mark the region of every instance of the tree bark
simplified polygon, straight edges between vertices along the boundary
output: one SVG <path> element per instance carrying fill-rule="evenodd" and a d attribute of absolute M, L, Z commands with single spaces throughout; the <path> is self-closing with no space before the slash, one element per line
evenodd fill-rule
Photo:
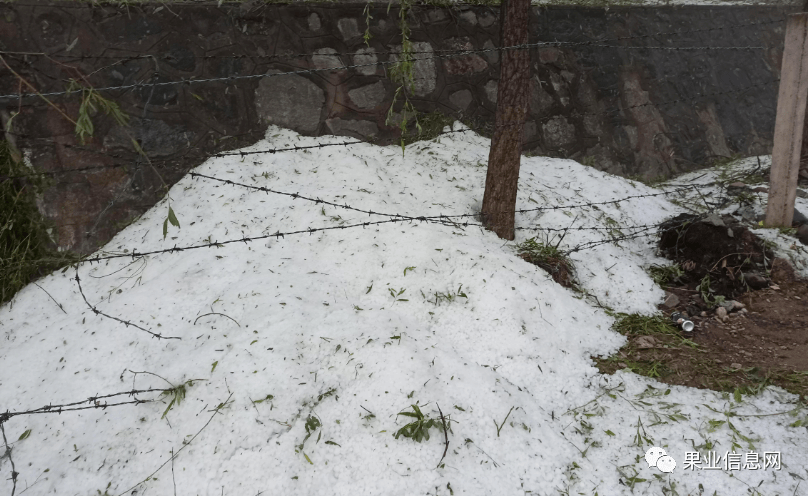
<path fill-rule="evenodd" d="M 530 58 L 528 49 L 511 49 L 501 51 L 500 79 L 498 84 L 495 126 L 490 149 L 485 189 L 481 214 L 483 224 L 503 239 L 513 240 L 516 202 L 520 163 L 523 128 L 529 106 L 529 68 Z M 503 0 L 501 4 L 500 19 L 501 47 L 527 44 L 530 0 Z"/>

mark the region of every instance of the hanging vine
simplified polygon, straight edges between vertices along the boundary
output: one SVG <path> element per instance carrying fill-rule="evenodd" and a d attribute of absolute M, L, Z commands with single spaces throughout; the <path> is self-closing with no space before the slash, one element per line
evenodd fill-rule
<path fill-rule="evenodd" d="M 401 49 L 396 63 L 390 66 L 388 76 L 398 86 L 395 92 L 387 114 L 386 124 L 390 125 L 395 119 L 394 108 L 399 99 L 403 98 L 404 102 L 400 114 L 401 118 L 398 124 L 401 131 L 400 144 L 403 155 L 405 150 L 405 135 L 410 117 L 414 118 L 417 131 L 421 135 L 422 129 L 418 119 L 418 113 L 409 99 L 409 95 L 414 93 L 414 60 L 412 43 L 410 39 L 410 29 L 407 19 L 413 0 L 401 0 L 399 14 L 399 28 L 401 32 Z M 392 6 L 392 1 L 388 5 L 388 15 Z"/>

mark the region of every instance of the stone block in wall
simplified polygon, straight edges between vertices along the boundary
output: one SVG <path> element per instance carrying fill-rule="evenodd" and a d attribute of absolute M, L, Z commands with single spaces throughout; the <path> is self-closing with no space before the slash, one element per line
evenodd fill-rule
<path fill-rule="evenodd" d="M 196 56 L 193 51 L 182 45 L 174 42 L 173 44 L 169 45 L 160 58 L 166 62 L 170 66 L 178 70 L 186 72 L 194 71 L 196 64 Z"/>
<path fill-rule="evenodd" d="M 357 50 L 354 55 L 352 61 L 354 65 L 363 65 L 363 67 L 359 67 L 355 69 L 359 74 L 366 75 L 376 75 L 379 71 L 381 66 L 375 65 L 366 65 L 369 64 L 375 64 L 378 62 L 378 58 L 375 52 L 375 48 L 370 47 Z"/>
<path fill-rule="evenodd" d="M 318 69 L 327 69 L 344 66 L 340 58 L 336 49 L 330 48 L 322 48 L 314 51 L 312 57 L 312 64 Z"/>
<path fill-rule="evenodd" d="M 560 74 L 554 73 L 550 73 L 550 82 L 561 104 L 566 107 L 570 105 L 570 94 L 567 81 Z"/>
<path fill-rule="evenodd" d="M 325 121 L 326 125 L 331 133 L 335 135 L 348 136 L 364 139 L 378 136 L 379 132 L 378 126 L 374 122 L 362 120 L 353 120 L 337 118 L 332 118 Z"/>
<path fill-rule="evenodd" d="M 560 49 L 554 48 L 540 48 L 538 51 L 539 56 L 539 60 L 541 64 L 551 64 L 557 62 L 561 57 L 561 53 Z"/>
<path fill-rule="evenodd" d="M 311 13 L 307 19 L 309 30 L 315 32 L 321 30 L 321 21 L 319 15 L 316 13 Z"/>
<path fill-rule="evenodd" d="M 538 76 L 533 76 L 530 80 L 531 95 L 529 104 L 531 113 L 535 115 L 542 116 L 546 115 L 547 111 L 552 107 L 555 102 L 552 96 L 545 91 Z"/>
<path fill-rule="evenodd" d="M 696 113 L 699 119 L 705 128 L 704 136 L 708 145 L 712 155 L 720 157 L 729 157 L 733 155 L 729 150 L 723 130 L 717 115 L 715 104 L 711 103 L 704 108 L 696 108 Z"/>
<path fill-rule="evenodd" d="M 471 91 L 463 89 L 455 92 L 449 95 L 449 99 L 450 103 L 462 111 L 465 111 L 469 106 L 473 100 L 473 96 Z"/>
<path fill-rule="evenodd" d="M 426 23 L 438 23 L 443 21 L 448 18 L 444 10 L 440 9 L 436 9 L 427 11 L 426 16 Z"/>
<path fill-rule="evenodd" d="M 194 140 L 194 133 L 188 130 L 184 125 L 171 125 L 162 120 L 154 119 L 142 119 L 135 116 L 131 116 L 128 127 L 114 126 L 104 138 L 102 143 L 106 150 L 119 149 L 136 152 L 130 138 L 133 138 L 139 142 L 140 146 L 149 157 L 162 157 L 171 155 L 189 148 Z"/>
<path fill-rule="evenodd" d="M 443 59 L 443 65 L 447 74 L 452 75 L 469 75 L 481 72 L 488 68 L 488 64 L 483 58 L 476 54 L 471 54 L 462 56 L 455 56 Z M 468 37 L 463 37 L 459 38 L 454 38 L 446 40 L 445 44 L 449 50 L 475 50 L 474 45 Z"/>
<path fill-rule="evenodd" d="M 472 26 L 476 26 L 477 22 L 478 22 L 476 14 L 470 10 L 466 10 L 468 11 L 461 12 L 458 17 L 462 24 L 463 23 Z"/>
<path fill-rule="evenodd" d="M 483 53 L 484 56 L 490 64 L 495 64 L 499 62 L 499 51 L 494 48 L 496 48 L 493 42 L 489 38 L 483 45 L 483 49 L 490 51 L 484 52 Z"/>
<path fill-rule="evenodd" d="M 255 92 L 255 104 L 258 117 L 261 122 L 277 125 L 305 133 L 313 133 L 318 129 L 322 112 L 325 102 L 324 91 L 313 82 L 299 75 L 283 75 L 285 76 L 265 77 L 261 79 Z M 276 74 L 282 71 L 270 70 L 267 75 Z"/>
<path fill-rule="evenodd" d="M 523 127 L 523 135 L 522 139 L 523 143 L 526 143 L 534 140 L 537 136 L 537 124 L 533 121 L 526 121 Z"/>
<path fill-rule="evenodd" d="M 351 100 L 359 109 L 371 109 L 376 107 L 383 102 L 386 94 L 385 88 L 382 81 L 378 81 L 378 82 L 351 90 L 348 93 Z"/>
<path fill-rule="evenodd" d="M 576 141 L 575 127 L 574 124 L 568 122 L 564 116 L 555 116 L 542 125 L 542 129 L 545 145 L 550 148 L 558 148 L 572 144 Z"/>
<path fill-rule="evenodd" d="M 498 82 L 495 80 L 490 80 L 485 84 L 484 89 L 485 93 L 489 101 L 490 101 L 496 105 L 498 93 Z"/>
<path fill-rule="evenodd" d="M 587 114 L 583 116 L 583 128 L 585 135 L 590 136 L 601 136 L 604 134 L 604 130 L 602 120 L 602 115 Z"/>
<path fill-rule="evenodd" d="M 433 58 L 434 50 L 432 46 L 429 42 L 412 42 L 412 50 L 415 52 L 421 52 L 414 55 L 415 61 L 413 62 L 414 92 L 415 96 L 424 97 L 429 95 L 435 90 L 437 81 L 437 71 L 435 63 L 435 58 Z M 396 53 L 400 53 L 401 49 L 401 45 L 391 47 L 390 62 L 397 62 L 399 59 Z"/>
<path fill-rule="evenodd" d="M 497 15 L 489 11 L 487 11 L 478 16 L 478 21 L 479 25 L 485 28 L 491 27 L 497 20 Z"/>
<path fill-rule="evenodd" d="M 352 18 L 343 18 L 338 21 L 337 25 L 340 33 L 344 41 L 347 41 L 354 38 L 358 37 L 360 34 L 358 27 L 357 19 Z"/>

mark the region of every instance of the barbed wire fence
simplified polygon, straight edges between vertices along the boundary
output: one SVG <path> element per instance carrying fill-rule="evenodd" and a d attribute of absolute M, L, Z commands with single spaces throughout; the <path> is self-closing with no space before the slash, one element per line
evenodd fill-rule
<path fill-rule="evenodd" d="M 204 248 L 221 248 L 235 244 L 273 238 L 279 240 L 291 236 L 402 223 L 432 224 L 464 230 L 469 227 L 486 228 L 479 220 L 480 212 L 444 215 L 421 215 L 381 212 L 322 199 L 306 193 L 295 193 L 242 183 L 205 174 L 189 172 L 191 178 L 243 188 L 268 195 L 275 195 L 373 216 L 386 217 L 385 220 L 357 222 L 347 225 L 297 228 L 266 234 L 160 249 L 139 251 L 135 248 L 126 248 L 124 252 L 85 256 L 73 264 L 77 288 L 86 305 L 93 313 L 147 333 L 157 339 L 182 339 L 177 336 L 164 336 L 134 323 L 102 312 L 87 299 L 77 270 L 80 265 L 98 263 L 108 260 L 130 258 L 134 261 L 150 256 L 181 253 Z M 625 50 L 705 51 L 716 50 L 766 50 L 774 47 L 752 46 L 633 46 L 608 44 L 630 40 L 784 23 L 785 19 L 774 20 L 701 29 L 662 32 L 582 42 L 545 41 L 523 45 L 474 50 L 439 50 L 412 53 L 429 56 L 413 58 L 413 62 L 508 50 L 530 50 L 542 47 L 569 47 L 617 48 Z M 154 402 L 160 398 L 140 399 L 136 395 L 150 393 L 167 393 L 173 389 L 136 389 L 94 396 L 74 402 L 0 413 L 0 427 L 2 431 L 6 457 L 11 461 L 11 479 L 15 490 L 18 476 L 4 428 L 6 422 L 18 416 L 69 412 Z M 519 226 L 514 229 L 526 231 L 565 234 L 571 231 L 605 232 L 608 236 L 565 248 L 566 255 L 608 244 L 655 236 L 664 223 L 612 227 L 571 225 L 565 228 L 553 228 L 537 226 Z M 262 78 L 347 70 L 368 67 L 386 67 L 397 62 L 386 61 L 363 64 L 345 65 L 324 68 L 290 70 L 274 74 L 255 74 L 161 82 L 141 82 L 133 84 L 95 88 L 99 92 L 224 82 L 234 83 Z M 0 182 L 30 177 L 85 173 L 114 168 L 142 167 L 139 162 L 131 163 L 126 155 L 19 133 L 7 132 L 14 136 L 47 146 L 61 147 L 101 155 L 120 162 L 54 171 L 41 171 L 0 177 Z M 704 184 L 693 184 L 655 193 L 632 195 L 607 201 L 544 206 L 513 210 L 514 214 L 581 209 L 618 204 L 636 199 L 681 195 L 689 191 L 697 192 L 704 202 L 707 211 L 702 218 L 715 212 L 723 204 L 721 200 L 711 205 L 701 193 L 701 189 L 724 185 L 725 180 Z M 327 147 L 345 147 L 370 143 L 362 140 L 296 145 L 262 150 L 217 152 L 205 155 L 190 147 L 175 157 L 149 163 L 155 167 L 173 167 L 176 160 L 196 160 L 219 157 L 269 156 L 280 153 L 296 152 Z M 739 94 L 779 82 L 778 78 L 744 87 L 694 95 L 661 102 L 651 102 L 585 113 L 581 116 L 602 116 L 648 106 L 671 105 L 724 95 Z M 140 54 L 121 57 L 110 55 L 71 56 L 64 54 L 0 51 L 0 54 L 25 63 L 27 57 L 57 58 L 72 62 L 87 60 L 114 60 L 111 66 L 154 57 Z M 53 91 L 42 93 L 0 94 L 0 102 L 17 99 L 22 106 L 25 99 L 47 97 L 64 97 L 76 93 L 69 91 Z M 270 60 L 290 60 L 312 57 L 311 53 L 259 56 Z M 438 137 L 459 133 L 480 133 L 476 128 L 442 131 Z M 210 419 L 191 440 L 195 439 L 232 396 L 232 392 L 227 400 L 214 409 Z M 204 58 L 257 58 L 245 55 L 211 55 Z M 537 122 L 547 122 L 555 116 L 543 116 Z M 328 55 L 349 56 L 359 54 L 349 52 Z M 187 443 L 157 470 L 176 457 Z M 133 399 L 118 402 L 124 395 Z"/>

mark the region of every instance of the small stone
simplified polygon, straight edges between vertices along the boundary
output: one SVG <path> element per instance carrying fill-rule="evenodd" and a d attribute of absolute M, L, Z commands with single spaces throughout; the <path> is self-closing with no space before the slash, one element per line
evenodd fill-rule
<path fill-rule="evenodd" d="M 715 311 L 716 315 L 721 321 L 725 321 L 727 317 L 727 310 L 723 306 L 719 306 Z"/>
<path fill-rule="evenodd" d="M 746 305 L 744 303 L 734 300 L 732 300 L 732 310 L 735 311 L 745 309 Z"/>
<path fill-rule="evenodd" d="M 743 308 L 739 311 L 743 314 L 747 314 L 748 312 L 749 311 L 745 308 Z"/>
<path fill-rule="evenodd" d="M 741 369 L 742 367 L 742 365 L 738 363 L 732 363 L 731 366 L 731 368 L 736 369 Z"/>
<path fill-rule="evenodd" d="M 666 291 L 666 297 L 662 305 L 667 309 L 672 309 L 676 307 L 680 303 L 680 299 L 674 294 Z"/>
<path fill-rule="evenodd" d="M 622 362 L 619 362 L 618 365 L 620 368 L 626 368 L 627 366 L 627 364 Z"/>
<path fill-rule="evenodd" d="M 706 311 L 702 311 L 700 314 L 701 317 L 705 317 L 707 316 L 707 312 Z"/>

